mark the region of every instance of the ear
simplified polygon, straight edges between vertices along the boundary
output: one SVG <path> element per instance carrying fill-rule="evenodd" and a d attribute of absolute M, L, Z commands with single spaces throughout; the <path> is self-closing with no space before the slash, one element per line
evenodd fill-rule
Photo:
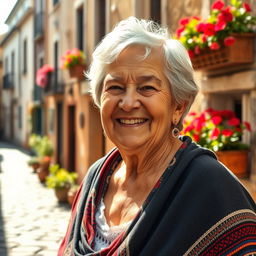
<path fill-rule="evenodd" d="M 176 125 L 179 123 L 180 119 L 184 112 L 186 108 L 188 103 L 184 101 L 184 102 L 180 104 L 176 104 L 174 110 L 172 118 L 172 123 Z"/>

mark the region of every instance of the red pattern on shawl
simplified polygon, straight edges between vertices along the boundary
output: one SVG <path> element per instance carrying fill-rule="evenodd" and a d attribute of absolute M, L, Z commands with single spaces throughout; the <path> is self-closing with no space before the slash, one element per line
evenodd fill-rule
<path fill-rule="evenodd" d="M 119 154 L 118 150 L 115 150 L 107 159 L 103 165 L 100 171 L 100 175 L 99 180 L 100 178 L 99 186 L 96 194 L 91 194 L 86 204 L 85 209 L 85 213 L 82 221 L 83 225 L 81 228 L 85 227 L 84 233 L 86 234 L 86 240 L 90 246 L 93 242 L 95 234 L 95 230 L 96 224 L 95 220 L 96 206 L 103 195 L 104 191 L 105 183 L 108 176 L 110 176 L 110 169 L 113 164 L 113 162 Z M 77 213 L 77 208 L 79 200 L 81 196 L 82 187 L 84 186 L 82 182 L 76 196 L 74 202 L 72 206 L 72 210 L 71 217 L 66 234 L 61 244 L 58 252 L 58 256 L 63 256 L 65 250 L 69 243 L 70 239 L 69 239 L 74 222 L 75 217 Z M 118 256 L 118 248 L 123 240 L 124 236 L 124 231 L 106 248 L 97 253 L 97 255 L 104 256 Z"/>

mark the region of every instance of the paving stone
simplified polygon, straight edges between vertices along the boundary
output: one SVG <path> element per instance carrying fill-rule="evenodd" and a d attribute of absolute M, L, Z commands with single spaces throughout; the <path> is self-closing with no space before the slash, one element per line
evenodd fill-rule
<path fill-rule="evenodd" d="M 0 256 L 16 256 L 46 256 L 57 255 L 57 250 L 62 239 L 65 233 L 70 215 L 70 209 L 68 205 L 59 205 L 52 190 L 47 188 L 39 182 L 37 175 L 33 173 L 30 167 L 28 167 L 27 160 L 31 157 L 12 145 L 0 142 L 0 154 L 3 155 L 2 170 L 0 174 L 0 235 Z"/>

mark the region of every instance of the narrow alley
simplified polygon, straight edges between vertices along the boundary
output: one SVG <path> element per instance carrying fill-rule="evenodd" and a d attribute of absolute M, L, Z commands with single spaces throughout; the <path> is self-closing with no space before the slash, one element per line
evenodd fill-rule
<path fill-rule="evenodd" d="M 0 142 L 0 166 L 1 170 L 0 175 L 0 255 L 3 256 L 56 256 L 58 247 L 65 232 L 69 217 L 70 207 L 66 204 L 62 205 L 58 204 L 53 190 L 47 188 L 39 182 L 38 178 L 27 164 L 27 160 L 29 159 L 29 155 L 9 144 Z"/>

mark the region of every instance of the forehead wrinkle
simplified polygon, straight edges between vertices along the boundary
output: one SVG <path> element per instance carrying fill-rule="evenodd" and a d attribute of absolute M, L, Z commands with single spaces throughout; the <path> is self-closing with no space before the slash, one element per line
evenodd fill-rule
<path fill-rule="evenodd" d="M 118 82 L 122 83 L 126 81 L 125 80 L 129 79 L 130 77 L 138 83 L 143 83 L 152 81 L 155 82 L 160 85 L 162 84 L 162 82 L 159 78 L 154 75 L 140 75 L 138 76 L 130 74 L 124 74 L 124 76 L 117 74 L 119 75 L 112 74 L 108 74 L 108 76 L 106 78 L 106 82 Z"/>

